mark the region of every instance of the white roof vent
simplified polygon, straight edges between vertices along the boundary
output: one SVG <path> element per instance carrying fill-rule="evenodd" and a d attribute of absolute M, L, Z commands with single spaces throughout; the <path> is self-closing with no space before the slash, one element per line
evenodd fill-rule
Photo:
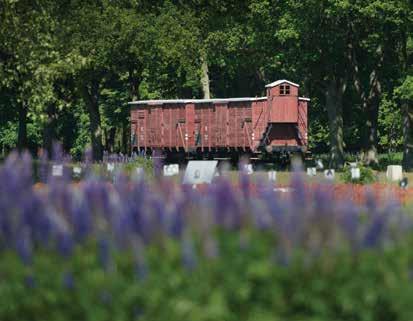
<path fill-rule="evenodd" d="M 278 80 L 274 82 L 266 85 L 265 87 L 268 88 L 274 87 L 284 83 L 287 83 L 291 85 L 296 87 L 300 87 L 299 85 L 290 81 L 286 80 Z"/>

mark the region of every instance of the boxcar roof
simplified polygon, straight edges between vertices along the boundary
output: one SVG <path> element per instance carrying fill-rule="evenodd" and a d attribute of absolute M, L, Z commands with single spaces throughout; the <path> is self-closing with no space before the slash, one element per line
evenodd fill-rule
<path fill-rule="evenodd" d="M 150 105 L 171 104 L 179 104 L 196 103 L 194 104 L 201 103 L 208 103 L 231 102 L 254 101 L 262 100 L 266 100 L 268 98 L 266 97 L 242 97 L 238 98 L 227 98 L 205 99 L 182 99 L 160 100 L 142 100 L 129 102 L 129 104 L 134 105 Z"/>
<path fill-rule="evenodd" d="M 278 80 L 276 81 L 266 85 L 265 87 L 267 88 L 272 87 L 278 86 L 279 85 L 283 83 L 287 83 L 294 86 L 299 87 L 300 87 L 299 85 L 290 81 L 286 80 Z"/>

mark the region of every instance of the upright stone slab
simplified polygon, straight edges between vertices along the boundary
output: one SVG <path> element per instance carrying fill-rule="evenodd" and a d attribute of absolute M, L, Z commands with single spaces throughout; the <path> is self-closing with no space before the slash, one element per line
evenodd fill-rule
<path fill-rule="evenodd" d="M 357 168 L 357 162 L 350 162 L 349 164 L 350 168 Z"/>
<path fill-rule="evenodd" d="M 307 175 L 311 177 L 313 177 L 317 175 L 317 171 L 316 167 L 311 167 L 307 168 Z"/>
<path fill-rule="evenodd" d="M 277 176 L 277 172 L 275 171 L 269 171 L 268 174 L 268 180 L 271 182 L 276 182 Z"/>
<path fill-rule="evenodd" d="M 107 163 L 106 166 L 108 172 L 113 172 L 115 168 L 115 164 L 113 163 Z"/>
<path fill-rule="evenodd" d="M 168 165 L 164 165 L 163 170 L 163 175 L 166 176 L 174 176 L 179 174 L 179 165 L 177 164 L 170 164 Z"/>
<path fill-rule="evenodd" d="M 144 169 L 141 167 L 136 167 L 135 171 L 134 176 L 135 179 L 140 180 L 144 178 Z"/>
<path fill-rule="evenodd" d="M 324 175 L 326 179 L 333 180 L 334 180 L 335 176 L 335 170 L 333 169 L 328 169 L 324 171 Z"/>
<path fill-rule="evenodd" d="M 318 170 L 322 170 L 324 169 L 324 165 L 321 159 L 317 159 L 316 162 L 316 169 Z"/>
<path fill-rule="evenodd" d="M 59 164 L 57 165 L 53 165 L 52 168 L 52 176 L 57 177 L 62 177 L 63 175 L 63 165 Z"/>
<path fill-rule="evenodd" d="M 252 164 L 244 164 L 242 170 L 243 168 L 244 173 L 246 173 L 248 175 L 254 174 L 252 173 L 254 172 Z"/>
<path fill-rule="evenodd" d="M 351 175 L 352 180 L 358 180 L 362 177 L 361 176 L 360 168 L 358 168 L 354 167 L 350 169 Z"/>
<path fill-rule="evenodd" d="M 402 166 L 398 165 L 389 165 L 387 168 L 386 176 L 388 180 L 393 181 L 399 181 L 403 179 L 403 177 Z"/>
<path fill-rule="evenodd" d="M 73 177 L 76 178 L 80 178 L 82 173 L 82 168 L 78 166 L 74 166 L 76 167 L 73 167 Z"/>
<path fill-rule="evenodd" d="M 80 176 L 82 172 L 82 168 L 78 166 L 74 166 L 76 167 L 73 167 L 73 174 L 79 176 Z"/>
<path fill-rule="evenodd" d="M 197 185 L 200 184 L 210 184 L 215 176 L 216 168 L 219 161 L 189 161 L 184 175 L 183 184 Z"/>

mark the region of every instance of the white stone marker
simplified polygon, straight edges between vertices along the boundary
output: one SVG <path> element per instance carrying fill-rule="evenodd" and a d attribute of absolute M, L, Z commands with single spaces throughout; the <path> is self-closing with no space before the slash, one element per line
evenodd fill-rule
<path fill-rule="evenodd" d="M 307 168 L 307 175 L 312 177 L 316 176 L 317 172 L 317 171 L 316 167 L 309 167 L 311 168 Z"/>
<path fill-rule="evenodd" d="M 324 167 L 323 163 L 321 159 L 317 159 L 319 160 L 316 160 L 316 169 L 321 170 L 325 169 L 324 168 Z"/>
<path fill-rule="evenodd" d="M 77 166 L 73 168 L 73 174 L 76 176 L 80 176 L 82 172 L 82 168 Z"/>
<path fill-rule="evenodd" d="M 113 172 L 115 168 L 115 164 L 113 163 L 107 163 L 107 171 L 112 172 Z"/>
<path fill-rule="evenodd" d="M 403 189 L 407 189 L 408 185 L 408 178 L 406 177 L 404 178 L 400 181 L 399 186 Z"/>
<path fill-rule="evenodd" d="M 361 176 L 360 168 L 352 168 L 350 169 L 351 175 L 352 180 L 359 180 Z"/>
<path fill-rule="evenodd" d="M 328 179 L 333 180 L 335 177 L 335 170 L 333 169 L 327 169 L 329 170 L 325 170 L 324 173 L 325 178 Z"/>
<path fill-rule="evenodd" d="M 273 189 L 274 192 L 287 193 L 295 191 L 291 188 L 287 187 L 277 187 Z"/>
<path fill-rule="evenodd" d="M 189 161 L 184 175 L 183 184 L 197 185 L 198 184 L 210 184 L 214 177 L 216 170 L 218 161 Z"/>
<path fill-rule="evenodd" d="M 386 177 L 391 181 L 399 181 L 403 179 L 402 166 L 398 165 L 389 165 L 387 168 Z"/>
<path fill-rule="evenodd" d="M 269 171 L 268 174 L 268 180 L 271 182 L 276 182 L 277 176 L 277 172 L 275 171 Z"/>
<path fill-rule="evenodd" d="M 57 177 L 62 177 L 63 175 L 63 165 L 59 164 L 61 165 L 53 165 L 52 168 L 52 176 Z"/>
<path fill-rule="evenodd" d="M 252 164 L 244 164 L 243 167 L 244 174 L 245 172 L 248 176 L 249 175 L 253 174 L 254 170 L 253 169 Z"/>
<path fill-rule="evenodd" d="M 141 178 L 144 176 L 144 169 L 141 167 L 137 167 L 135 170 L 136 177 L 140 179 Z"/>
<path fill-rule="evenodd" d="M 350 162 L 349 164 L 351 168 L 356 168 L 357 166 L 357 162 Z"/>
<path fill-rule="evenodd" d="M 163 175 L 166 176 L 174 176 L 179 174 L 179 165 L 177 164 L 170 164 L 168 165 L 164 165 L 163 168 Z"/>

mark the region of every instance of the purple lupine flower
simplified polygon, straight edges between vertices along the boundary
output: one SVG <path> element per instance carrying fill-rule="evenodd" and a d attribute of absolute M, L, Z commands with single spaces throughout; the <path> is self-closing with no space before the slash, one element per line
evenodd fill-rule
<path fill-rule="evenodd" d="M 48 245 L 52 234 L 52 223 L 45 210 L 45 212 L 39 215 L 37 222 L 37 229 L 35 232 L 36 241 L 37 239 L 41 244 L 45 246 Z"/>
<path fill-rule="evenodd" d="M 135 306 L 133 309 L 133 313 L 134 319 L 139 319 L 143 314 L 144 313 L 142 308 L 138 306 Z"/>
<path fill-rule="evenodd" d="M 74 277 L 72 272 L 68 271 L 63 274 L 63 278 L 62 283 L 65 289 L 72 290 L 73 290 L 75 286 L 75 282 Z"/>
<path fill-rule="evenodd" d="M 242 252 L 243 251 L 247 250 L 250 246 L 250 239 L 248 234 L 247 234 L 242 230 L 241 229 L 239 236 L 239 248 Z"/>
<path fill-rule="evenodd" d="M 26 226 L 24 226 L 19 232 L 19 236 L 16 241 L 16 249 L 24 265 L 31 265 L 33 262 L 33 248 L 31 232 L 30 228 Z"/>
<path fill-rule="evenodd" d="M 52 229 L 52 224 L 48 215 L 48 212 L 43 201 L 35 193 L 26 197 L 23 201 L 21 206 L 20 225 L 30 227 L 32 231 L 32 238 L 36 241 L 38 241 L 45 245 L 47 244 L 51 235 Z"/>
<path fill-rule="evenodd" d="M 289 264 L 291 259 L 289 255 L 288 255 L 286 251 L 283 247 L 279 246 L 274 252 L 273 255 L 272 260 L 277 264 L 282 267 L 287 267 Z"/>
<path fill-rule="evenodd" d="M 245 200 L 249 200 L 250 194 L 250 184 L 251 184 L 249 176 L 245 173 L 246 172 L 241 171 L 239 179 L 240 181 L 240 188 L 243 196 Z"/>
<path fill-rule="evenodd" d="M 137 279 L 140 280 L 145 280 L 147 277 L 149 272 L 147 264 L 146 264 L 143 262 L 136 262 L 135 267 L 135 274 Z"/>
<path fill-rule="evenodd" d="M 89 206 L 89 202 L 84 199 L 82 199 L 74 206 L 71 212 L 71 219 L 73 227 L 74 236 L 77 241 L 84 241 L 88 234 L 92 229 L 92 224 L 91 211 Z"/>
<path fill-rule="evenodd" d="M 73 252 L 74 242 L 72 236 L 68 233 L 70 232 L 63 232 L 63 231 L 58 233 L 57 240 L 57 247 L 60 254 L 62 256 L 65 258 L 69 258 L 72 254 Z"/>
<path fill-rule="evenodd" d="M 366 194 L 365 201 L 365 203 L 367 211 L 367 215 L 370 216 L 374 216 L 377 210 L 377 207 L 376 200 L 372 191 L 370 190 L 368 190 Z"/>
<path fill-rule="evenodd" d="M 197 264 L 196 254 L 195 251 L 194 247 L 193 242 L 189 236 L 183 236 L 181 243 L 182 261 L 182 262 L 184 266 L 187 270 L 194 270 Z"/>
<path fill-rule="evenodd" d="M 372 219 L 371 224 L 370 222 L 364 233 L 363 238 L 362 245 L 367 248 L 373 248 L 381 245 L 383 241 L 383 237 L 385 232 L 388 216 L 383 213 L 376 213 Z"/>
<path fill-rule="evenodd" d="M 110 244 L 109 240 L 105 238 L 101 238 L 98 242 L 98 256 L 101 267 L 102 265 L 103 270 L 108 271 L 110 264 Z"/>
<path fill-rule="evenodd" d="M 49 162 L 48 158 L 47 151 L 43 151 L 41 155 L 40 154 L 38 173 L 39 171 L 39 176 L 40 182 L 45 183 L 46 183 L 48 179 L 49 169 Z"/>
<path fill-rule="evenodd" d="M 36 286 L 36 281 L 33 274 L 29 273 L 31 274 L 26 275 L 24 279 L 24 282 L 27 288 L 32 289 L 34 289 Z"/>
<path fill-rule="evenodd" d="M 83 157 L 84 161 L 85 177 L 89 177 L 92 173 L 91 168 L 93 161 L 93 152 L 91 147 L 89 145 L 85 150 Z"/>
<path fill-rule="evenodd" d="M 150 201 L 150 206 L 152 209 L 153 213 L 152 220 L 152 224 L 154 228 L 157 232 L 163 232 L 163 231 L 166 226 L 166 221 L 167 215 L 165 206 L 163 201 L 158 198 L 153 198 L 151 202 Z"/>
<path fill-rule="evenodd" d="M 213 235 L 208 235 L 205 239 L 203 243 L 204 249 L 204 253 L 206 257 L 210 259 L 214 259 L 218 257 L 219 255 L 219 249 L 217 241 L 211 236 Z"/>
<path fill-rule="evenodd" d="M 169 232 L 173 237 L 180 238 L 182 234 L 185 225 L 184 216 L 185 205 L 183 201 L 181 200 L 176 203 L 174 208 L 170 215 L 169 229 L 168 230 Z"/>
<path fill-rule="evenodd" d="M 111 205 L 109 191 L 106 185 L 102 183 L 97 180 L 89 180 L 85 186 L 83 191 L 88 202 L 91 206 L 90 208 L 95 215 L 102 215 L 109 223 L 111 220 L 111 215 L 113 211 Z"/>
<path fill-rule="evenodd" d="M 359 240 L 359 225 L 360 223 L 359 212 L 354 203 L 352 202 L 346 202 L 336 207 L 336 211 L 338 211 L 338 223 L 340 227 L 340 230 L 345 238 L 349 243 L 352 249 L 355 250 L 357 249 Z"/>
<path fill-rule="evenodd" d="M 251 203 L 250 207 L 252 218 L 254 221 L 254 226 L 258 228 L 260 230 L 270 230 L 273 226 L 273 221 L 270 212 L 266 207 L 264 202 L 256 200 L 253 200 L 255 201 Z"/>
<path fill-rule="evenodd" d="M 162 156 L 162 152 L 155 150 L 154 149 L 152 156 L 153 162 L 153 166 L 154 174 L 155 178 L 159 178 L 158 179 L 162 177 L 162 173 L 163 163 Z"/>
<path fill-rule="evenodd" d="M 241 211 L 240 205 L 235 194 L 234 195 L 234 190 L 228 181 L 219 178 L 212 188 L 211 193 L 212 200 L 214 206 L 215 218 L 215 222 L 219 225 L 223 227 L 230 228 L 238 228 L 240 225 L 241 215 L 240 211 Z"/>
<path fill-rule="evenodd" d="M 14 234 L 13 231 L 14 231 L 12 223 L 12 218 L 8 214 L 6 211 L 6 206 L 0 202 L 0 243 L 8 247 L 13 243 Z M 2 247 L 0 244 L 0 249 L 0 251 Z"/>
<path fill-rule="evenodd" d="M 102 304 L 109 305 L 111 304 L 113 299 L 112 294 L 107 290 L 103 290 L 100 295 L 100 299 L 102 303 Z"/>
<path fill-rule="evenodd" d="M 135 271 L 135 275 L 138 280 L 142 280 L 146 279 L 149 273 L 149 268 L 146 262 L 144 251 L 143 243 L 140 238 L 139 236 L 133 236 L 133 235 L 129 237 L 129 242 L 131 246 L 133 252 L 134 260 Z"/>
<path fill-rule="evenodd" d="M 61 143 L 55 141 L 54 143 L 53 141 L 52 152 L 52 160 L 57 163 L 61 163 L 63 160 L 64 154 L 63 156 L 63 151 Z"/>
<path fill-rule="evenodd" d="M 292 175 L 291 182 L 292 191 L 291 196 L 291 201 L 292 205 L 298 208 L 304 208 L 307 200 L 306 195 L 306 189 L 304 181 L 302 176 L 302 172 L 294 171 Z"/>
<path fill-rule="evenodd" d="M 32 161 L 33 161 L 31 156 L 29 152 L 26 151 L 22 154 L 21 159 L 21 166 L 20 170 L 19 175 L 22 180 L 22 185 L 25 186 L 25 190 L 27 190 L 33 183 L 33 176 L 32 171 L 33 173 Z"/>

